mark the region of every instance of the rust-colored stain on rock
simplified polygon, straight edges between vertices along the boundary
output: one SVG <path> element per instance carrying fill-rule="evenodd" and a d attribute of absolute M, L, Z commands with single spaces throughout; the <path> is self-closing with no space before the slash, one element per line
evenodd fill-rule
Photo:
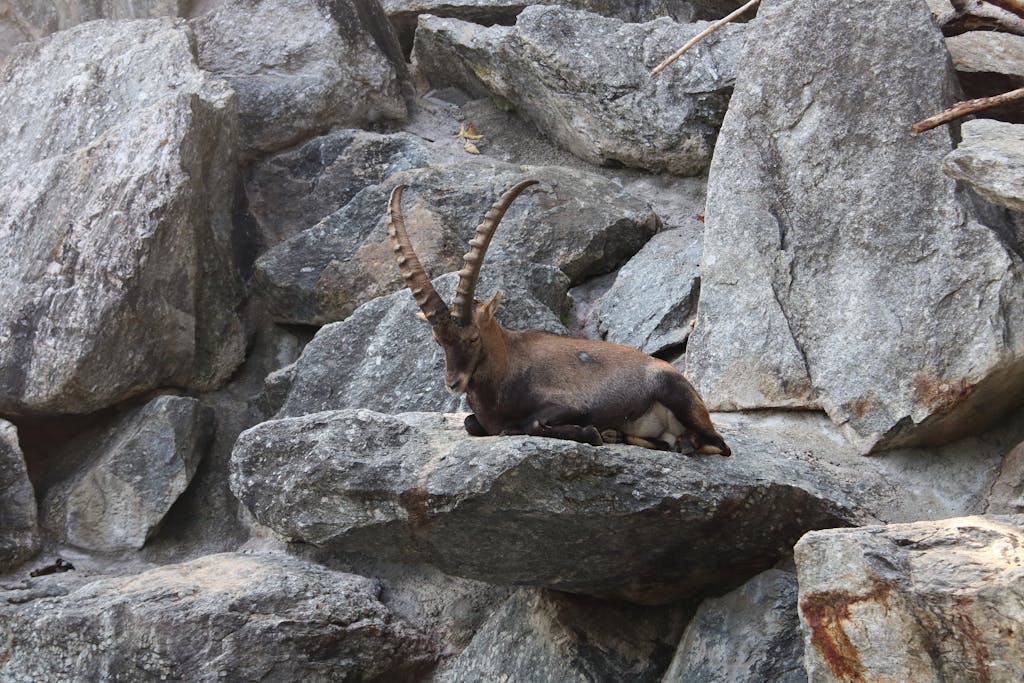
<path fill-rule="evenodd" d="M 399 501 L 407 513 L 410 525 L 414 527 L 423 527 L 430 524 L 430 516 L 427 505 L 429 494 L 426 488 L 422 486 L 416 486 L 403 491 L 399 496 Z"/>
<path fill-rule="evenodd" d="M 811 642 L 827 663 L 836 678 L 847 683 L 866 683 L 865 673 L 859 652 L 845 631 L 843 622 L 851 620 L 850 605 L 863 602 L 886 602 L 891 586 L 875 579 L 874 586 L 868 593 L 859 595 L 840 590 L 823 591 L 811 594 L 801 601 L 800 609 L 811 630 Z"/>
<path fill-rule="evenodd" d="M 915 397 L 916 401 L 931 411 L 940 412 L 948 412 L 966 399 L 973 392 L 975 385 L 964 378 L 953 380 L 939 380 L 925 372 L 920 372 L 915 375 L 914 382 Z"/>

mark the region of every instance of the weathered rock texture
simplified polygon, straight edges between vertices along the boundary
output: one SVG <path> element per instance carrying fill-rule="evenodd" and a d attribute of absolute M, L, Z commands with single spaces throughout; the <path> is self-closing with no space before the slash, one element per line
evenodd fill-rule
<path fill-rule="evenodd" d="M 38 551 L 40 540 L 37 522 L 36 499 L 19 445 L 16 428 L 10 423 L 0 419 L 0 506 L 0 574 L 33 556 Z"/>
<path fill-rule="evenodd" d="M 658 681 L 687 616 L 685 606 L 651 609 L 549 592 L 523 590 L 517 592 L 483 624 L 470 644 L 436 680 L 446 683 L 475 683 L 481 681 L 529 681 L 533 683 L 584 683 L 606 681 L 637 683 Z"/>
<path fill-rule="evenodd" d="M 1005 514 L 1024 513 L 1024 441 L 1015 447 L 1004 457 L 999 469 L 999 473 L 991 488 L 985 512 L 989 514 Z"/>
<path fill-rule="evenodd" d="M 223 554 L 159 568 L 133 576 L 98 580 L 61 597 L 37 599 L 22 605 L 0 605 L 0 678 L 9 681 L 34 680 L 175 680 L 379 681 L 407 680 L 410 672 L 432 662 L 432 646 L 423 636 L 392 616 L 378 600 L 378 588 L 371 579 L 335 572 L 286 556 Z"/>
<path fill-rule="evenodd" d="M 794 574 L 773 568 L 758 575 L 736 590 L 722 597 L 706 600 L 699 608 L 688 626 L 671 665 L 662 679 L 663 683 L 717 682 L 750 683 L 801 683 L 807 680 L 803 665 L 803 647 L 797 607 L 797 580 Z"/>
<path fill-rule="evenodd" d="M 196 67 L 190 33 L 179 23 L 168 19 L 133 22 L 92 21 L 20 48 L 0 70 L 0 135 L 5 161 L 0 170 L 0 286 L 6 294 L 0 302 L 0 413 L 81 413 L 94 411 L 155 387 L 170 385 L 206 390 L 222 382 L 242 360 L 244 340 L 236 309 L 241 289 L 232 259 L 230 211 L 235 183 L 236 99 L 226 84 Z"/>
<path fill-rule="evenodd" d="M 69 457 L 83 457 L 84 463 L 71 478 L 52 487 L 43 502 L 44 524 L 58 541 L 93 551 L 111 551 L 141 548 L 157 528 L 169 509 L 191 481 L 212 432 L 212 416 L 204 412 L 198 400 L 184 397 L 161 397 L 130 413 L 109 428 L 77 438 L 64 447 Z"/>
<path fill-rule="evenodd" d="M 1024 81 L 1024 36 L 988 31 L 974 31 L 946 38 L 946 44 L 957 70 L 963 72 L 1000 74 L 1011 77 L 1019 81 Z"/>
<path fill-rule="evenodd" d="M 648 72 L 677 47 L 706 27 L 703 23 L 678 24 L 667 18 L 643 24 L 630 24 L 585 12 L 547 6 L 533 6 L 519 14 L 515 27 L 484 27 L 454 19 L 422 17 L 418 26 L 413 58 L 418 77 L 435 86 L 454 85 L 479 96 L 491 94 L 513 105 L 554 141 L 586 161 L 601 165 L 623 165 L 687 175 L 705 172 L 735 79 L 735 64 L 746 32 L 743 25 L 729 25 L 703 41 L 680 63 L 651 80 Z"/>
<path fill-rule="evenodd" d="M 202 67 L 227 79 L 238 94 L 242 141 L 251 155 L 280 149 L 336 127 L 354 127 L 401 122 L 407 113 L 400 91 L 397 69 L 387 56 L 386 36 L 371 35 L 372 17 L 367 13 L 376 3 L 353 0 L 232 0 L 214 11 L 192 21 Z"/>
<path fill-rule="evenodd" d="M 746 44 L 740 74 L 710 172 L 700 303 L 696 328 L 687 350 L 687 372 L 710 408 L 821 407 L 866 450 L 900 445 L 944 443 L 990 425 L 1024 396 L 1024 287 L 1019 246 L 1004 241 L 1007 225 L 983 225 L 968 195 L 942 174 L 940 164 L 952 145 L 947 131 L 911 137 L 910 124 L 947 106 L 958 95 L 943 43 L 924 3 L 856 1 L 839 6 L 796 0 L 764 3 Z M 829 48 L 841 39 L 844 51 Z"/>
<path fill-rule="evenodd" d="M 528 585 L 650 604 L 666 603 L 716 587 L 738 583 L 770 566 L 805 529 L 842 526 L 856 518 L 844 504 L 827 497 L 840 488 L 830 475 L 784 457 L 777 459 L 741 439 L 733 444 L 734 456 L 697 458 L 627 446 L 602 447 L 535 437 L 466 437 L 461 417 L 419 412 L 393 416 L 365 410 L 341 410 L 263 423 L 241 434 L 232 457 L 232 489 L 259 521 L 289 539 L 394 561 L 427 562 L 448 573 L 498 583 Z"/>
<path fill-rule="evenodd" d="M 403 195 L 403 212 L 413 245 L 428 275 L 435 276 L 461 269 L 470 238 L 487 211 L 506 189 L 526 178 L 537 178 L 541 183 L 522 194 L 507 211 L 488 251 L 488 262 L 506 256 L 560 268 L 574 283 L 614 269 L 636 253 L 661 225 L 651 206 L 598 175 L 557 167 L 523 167 L 477 159 L 469 162 L 411 170 L 394 175 L 384 184 L 371 186 L 358 193 L 352 201 L 314 227 L 271 249 L 257 261 L 255 282 L 278 322 L 320 324 L 346 318 L 362 303 L 397 290 L 404 286 L 386 232 L 386 206 L 391 189 L 400 183 L 408 186 Z"/>
<path fill-rule="evenodd" d="M 361 189 L 382 182 L 391 175 L 400 171 L 429 165 L 430 157 L 428 147 L 421 138 L 405 133 L 383 135 L 348 128 L 321 136 L 297 148 L 268 158 L 253 168 L 246 183 L 246 191 L 250 211 L 260 225 L 265 246 L 270 247 L 315 225 L 322 219 L 345 206 Z"/>
<path fill-rule="evenodd" d="M 383 0 L 382 4 L 397 31 L 406 54 L 411 51 L 418 18 L 422 14 L 458 19 L 487 26 L 498 24 L 509 25 L 515 23 L 516 16 L 530 5 L 541 4 L 561 5 L 566 7 L 585 10 L 631 22 L 643 22 L 666 16 L 680 22 L 691 21 L 695 18 L 708 18 L 722 8 L 708 6 L 730 3 L 692 2 L 688 0 L 542 0 L 538 1 L 520 0 Z"/>
<path fill-rule="evenodd" d="M 796 546 L 801 620 L 804 634 L 805 664 L 809 681 L 1014 681 L 1024 679 L 1024 663 L 1021 624 L 1024 620 L 1024 516 L 991 516 L 808 533 Z"/>
<path fill-rule="evenodd" d="M 1024 213 L 1024 124 L 1014 124 L 982 119 L 965 122 L 962 127 L 962 140 L 958 147 L 946 156 L 943 166 L 944 171 L 950 176 L 967 183 L 982 196 L 992 202 Z"/>
<path fill-rule="evenodd" d="M 155 18 L 165 16 L 182 16 L 190 0 L 62 0 L 58 2 L 41 2 L 37 0 L 0 0 L 0 16 L 6 16 L 32 39 L 41 38 L 57 31 L 64 30 L 85 22 L 100 19 L 122 20 Z"/>
<path fill-rule="evenodd" d="M 342 408 L 365 408 L 385 412 L 458 410 L 461 399 L 448 393 L 444 386 L 444 357 L 442 349 L 432 338 L 429 325 L 416 317 L 419 308 L 407 290 L 366 303 L 345 321 L 325 326 L 305 348 L 301 357 L 287 373 L 288 393 L 278 416 L 284 417 Z M 514 260 L 487 261 L 478 284 L 477 295 L 489 297 L 494 290 L 501 290 L 504 303 L 497 313 L 498 321 L 514 329 L 540 329 L 555 333 L 564 333 L 565 329 L 559 320 L 566 307 L 567 278 L 556 269 Z M 458 282 L 458 274 L 451 273 L 434 280 L 434 286 L 444 300 L 450 302 Z"/>
<path fill-rule="evenodd" d="M 617 274 L 614 281 L 597 303 L 593 313 L 598 333 L 607 340 L 632 346 L 652 355 L 671 350 L 682 350 L 692 330 L 700 288 L 701 233 L 693 230 L 680 229 L 660 233 L 651 239 Z"/>

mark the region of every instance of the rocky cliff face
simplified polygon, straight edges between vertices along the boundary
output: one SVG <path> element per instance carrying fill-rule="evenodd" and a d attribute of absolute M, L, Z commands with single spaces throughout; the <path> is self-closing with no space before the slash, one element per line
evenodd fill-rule
<path fill-rule="evenodd" d="M 1024 85 L 1024 18 L 988 3 L 767 0 L 744 22 L 728 25 L 652 80 L 647 70 L 740 1 L 226 0 L 38 3 L 0 0 L 0 451 L 0 680 L 617 681 L 1018 681 L 1024 673 L 1021 550 L 1024 533 L 1024 115 L 1006 107 L 914 137 L 910 125 L 956 101 Z M 477 296 L 503 292 L 502 324 L 633 345 L 687 372 L 733 451 L 731 459 L 525 436 L 468 437 L 464 400 L 444 391 L 444 358 L 402 280 L 384 232 L 387 195 L 401 184 L 409 233 L 440 295 L 452 297 L 468 239 L 498 193 L 527 176 L 540 181 L 512 205 L 488 253 Z"/>

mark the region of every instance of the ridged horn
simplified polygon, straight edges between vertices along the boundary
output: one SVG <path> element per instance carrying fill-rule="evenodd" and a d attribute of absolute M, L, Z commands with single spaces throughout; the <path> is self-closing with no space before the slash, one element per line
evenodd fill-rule
<path fill-rule="evenodd" d="M 393 190 L 389 199 L 387 214 L 387 229 L 391 244 L 401 273 L 416 302 L 428 320 L 432 325 L 441 320 L 449 318 L 449 310 L 432 285 L 412 246 L 406 229 L 400 203 L 405 185 L 398 185 Z"/>
<path fill-rule="evenodd" d="M 464 266 L 459 272 L 460 278 L 452 305 L 452 315 L 457 325 L 466 325 L 472 320 L 474 296 L 484 257 L 497 227 L 510 205 L 523 190 L 532 185 L 539 184 L 537 180 L 530 179 L 521 182 L 506 191 L 492 206 L 477 229 L 470 243 L 470 249 L 464 256 Z"/>

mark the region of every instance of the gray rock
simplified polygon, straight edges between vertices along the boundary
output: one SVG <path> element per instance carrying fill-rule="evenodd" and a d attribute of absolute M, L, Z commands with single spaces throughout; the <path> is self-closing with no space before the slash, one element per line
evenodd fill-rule
<path fill-rule="evenodd" d="M 239 96 L 239 111 L 243 144 L 250 156 L 278 150 L 336 127 L 364 127 L 402 122 L 407 114 L 395 67 L 368 28 L 369 17 L 358 9 L 357 0 L 234 0 L 192 21 L 202 67 L 228 80 Z"/>
<path fill-rule="evenodd" d="M 395 617 L 380 603 L 376 583 L 366 578 L 332 571 L 288 556 L 223 554 L 154 569 L 136 575 L 95 581 L 62 597 L 42 598 L 20 605 L 0 604 L 0 678 L 6 681 L 69 680 L 157 681 L 161 680 L 374 681 L 406 680 L 432 663 L 434 655 L 430 641 Z"/>
<path fill-rule="evenodd" d="M 700 288 L 700 263 L 702 248 L 701 232 L 689 228 L 658 233 L 618 273 L 614 281 L 597 303 L 594 314 L 600 335 L 607 340 L 632 346 L 652 355 L 671 349 L 679 349 L 685 344 L 692 330 Z"/>
<path fill-rule="evenodd" d="M 404 133 L 384 135 L 352 129 L 337 131 L 318 137 L 299 147 L 268 158 L 253 167 L 246 182 L 246 191 L 250 211 L 260 226 L 264 244 L 270 247 L 303 231 L 344 206 L 362 189 L 382 182 L 391 175 L 400 171 L 427 166 L 431 158 L 428 146 L 415 136 Z"/>
<path fill-rule="evenodd" d="M 947 106 L 959 93 L 941 38 L 924 3 L 858 1 L 838 6 L 802 0 L 764 3 L 747 41 L 737 83 L 710 173 L 700 301 L 695 331 L 687 349 L 687 373 L 710 409 L 823 408 L 863 450 L 946 443 L 985 430 L 1024 398 L 1024 273 L 1017 247 L 1003 239 L 1009 225 L 983 222 L 970 197 L 940 172 L 941 160 L 952 148 L 948 130 L 911 137 L 910 124 Z"/>
<path fill-rule="evenodd" d="M 0 70 L 0 139 L 6 159 L 0 171 L 0 283 L 7 295 L 0 303 L 0 414 L 89 413 L 162 385 L 208 390 L 222 383 L 242 360 L 245 340 L 237 311 L 242 287 L 231 255 L 231 211 L 236 180 L 236 100 L 228 85 L 196 67 L 191 34 L 179 21 L 156 19 L 131 22 L 92 21 L 20 48 Z"/>
<path fill-rule="evenodd" d="M 289 373 L 289 392 L 278 417 L 293 416 L 340 408 L 366 408 L 385 412 L 458 410 L 461 399 L 448 393 L 443 382 L 444 356 L 440 346 L 433 341 L 429 326 L 415 316 L 419 310 L 410 293 L 405 290 L 386 297 L 378 298 L 362 306 L 345 321 L 325 326 L 307 346 Z M 566 331 L 558 319 L 565 312 L 567 278 L 554 268 L 510 260 L 494 260 L 485 265 L 477 289 L 478 298 L 488 298 L 493 291 L 502 290 L 504 303 L 498 314 L 499 321 L 514 329 L 542 329 L 556 334 Z M 435 287 L 445 301 L 451 301 L 458 281 L 457 274 L 451 273 L 434 280 Z"/>
<path fill-rule="evenodd" d="M 645 22 L 665 15 L 678 22 L 693 21 L 697 12 L 695 5 L 713 5 L 717 3 L 702 3 L 685 0 L 471 0 L 383 0 L 382 4 L 397 31 L 406 54 L 411 51 L 418 17 L 424 14 L 457 19 L 487 26 L 498 24 L 508 25 L 514 23 L 516 16 L 528 6 L 537 4 L 556 5 L 585 10 L 631 22 Z"/>
<path fill-rule="evenodd" d="M 189 4 L 189 0 L 62 0 L 58 2 L 40 2 L 36 0 L 0 0 L 0 16 L 5 15 L 33 40 L 82 23 L 99 19 L 125 20 L 155 18 L 165 16 L 183 16 L 185 7 Z"/>
<path fill-rule="evenodd" d="M 807 680 L 803 667 L 803 647 L 797 607 L 797 582 L 795 574 L 777 569 L 771 569 L 755 577 L 741 587 L 723 597 L 710 599 L 702 603 L 688 626 L 671 665 L 662 679 L 663 683 L 686 683 L 699 681 L 703 683 L 760 683 L 766 681 L 782 683 L 802 683 Z"/>
<path fill-rule="evenodd" d="M 523 10 L 514 27 L 483 27 L 454 19 L 421 16 L 412 60 L 418 77 L 434 87 L 453 85 L 477 96 L 491 94 L 519 110 L 553 140 L 586 161 L 600 165 L 624 165 L 685 175 L 705 173 L 735 78 L 735 63 L 743 42 L 745 25 L 730 25 L 705 39 L 680 62 L 652 80 L 647 72 L 688 39 L 706 27 L 704 23 L 678 24 L 666 18 L 639 25 L 558 7 L 536 6 Z"/>
<path fill-rule="evenodd" d="M 611 681 L 635 683 L 658 681 L 674 639 L 678 639 L 688 611 L 685 607 L 645 608 L 556 593 L 522 589 L 518 591 L 483 625 L 469 645 L 436 679 L 440 683 L 475 683 L 481 681 L 529 681 L 533 683 L 592 683 Z"/>
<path fill-rule="evenodd" d="M 35 494 L 27 473 L 24 459 L 19 445 L 17 431 L 11 423 L 0 419 L 0 489 L 3 493 L 0 497 L 0 574 L 35 556 L 40 544 Z"/>
<path fill-rule="evenodd" d="M 404 171 L 358 193 L 350 203 L 312 228 L 266 252 L 257 262 L 254 280 L 277 322 L 320 325 L 347 317 L 361 304 L 404 287 L 386 233 L 386 205 L 391 189 L 399 183 L 409 186 L 403 197 L 403 209 L 413 244 L 429 276 L 460 270 L 464 253 L 477 225 L 501 193 L 524 178 L 533 177 L 542 183 L 520 196 L 507 212 L 488 252 L 488 259 L 515 258 L 560 268 L 574 283 L 614 269 L 626 261 L 659 229 L 659 220 L 647 203 L 622 190 L 618 185 L 597 175 L 556 167 L 525 167 L 483 160 Z"/>
<path fill-rule="evenodd" d="M 998 475 L 992 485 L 985 510 L 986 514 L 1015 514 L 1024 513 L 1024 442 L 1021 442 L 1005 456 L 1000 464 Z"/>
<path fill-rule="evenodd" d="M 795 547 L 799 579 L 799 600 L 808 678 L 811 682 L 870 680 L 939 681 L 1016 681 L 1024 678 L 1024 662 L 1021 624 L 1024 620 L 1024 516 L 965 518 L 849 530 L 832 530 L 808 533 Z"/>
<path fill-rule="evenodd" d="M 156 399 L 120 419 L 111 427 L 79 437 L 63 448 L 67 453 L 86 458 L 86 463 L 71 478 L 52 487 L 43 501 L 42 510 L 45 525 L 58 541 L 93 551 L 114 551 L 141 548 L 158 527 L 168 510 L 191 481 L 212 432 L 212 416 L 203 412 L 198 399 L 166 396 Z"/>
<path fill-rule="evenodd" d="M 1024 124 L 1014 124 L 984 119 L 965 122 L 962 127 L 962 140 L 958 147 L 947 155 L 942 168 L 949 176 L 965 182 L 987 200 L 1020 212 L 1024 211 Z"/>
<path fill-rule="evenodd" d="M 363 410 L 340 410 L 263 423 L 241 434 L 232 455 L 231 488 L 258 520 L 287 539 L 326 547 L 337 553 L 363 555 L 384 560 L 432 564 L 444 572 L 495 583 L 533 586 L 648 604 L 663 604 L 713 588 L 726 589 L 771 566 L 806 529 L 845 525 L 858 519 L 840 499 L 842 486 L 826 468 L 810 466 L 732 434 L 725 435 L 734 449 L 733 458 L 697 458 L 628 446 L 595 447 L 574 442 L 532 437 L 466 437 L 460 415 L 410 413 L 394 416 Z"/>
<path fill-rule="evenodd" d="M 971 31 L 946 38 L 946 44 L 957 71 L 967 73 L 990 73 L 1013 77 L 1024 82 L 1024 36 L 990 31 Z"/>

